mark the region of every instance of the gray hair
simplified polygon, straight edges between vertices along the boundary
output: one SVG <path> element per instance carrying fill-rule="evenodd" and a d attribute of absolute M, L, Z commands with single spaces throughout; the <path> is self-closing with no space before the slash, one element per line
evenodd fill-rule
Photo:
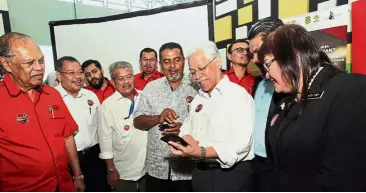
<path fill-rule="evenodd" d="M 11 57 L 10 49 L 12 42 L 17 41 L 15 40 L 20 40 L 24 41 L 31 40 L 33 41 L 30 37 L 24 34 L 16 32 L 10 32 L 5 34 L 0 37 L 0 57 L 4 57 L 8 58 Z"/>
<path fill-rule="evenodd" d="M 119 61 L 112 63 L 109 67 L 109 72 L 112 79 L 114 78 L 115 72 L 116 69 L 123 68 L 123 69 L 128 68 L 130 71 L 131 69 L 132 75 L 133 73 L 133 69 L 132 65 L 128 62 L 124 61 Z"/>
<path fill-rule="evenodd" d="M 215 58 L 221 57 L 220 56 L 219 52 L 215 43 L 211 41 L 208 41 L 195 48 L 189 52 L 187 58 L 191 57 L 192 55 L 198 51 L 202 50 L 203 51 L 206 58 L 211 61 L 212 60 Z"/>

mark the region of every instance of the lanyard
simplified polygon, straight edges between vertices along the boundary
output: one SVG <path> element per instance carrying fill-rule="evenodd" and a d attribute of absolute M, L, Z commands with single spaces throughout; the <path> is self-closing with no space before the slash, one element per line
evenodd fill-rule
<path fill-rule="evenodd" d="M 124 118 L 126 119 L 129 119 L 133 112 L 134 111 L 135 101 L 133 100 L 131 104 L 129 109 L 129 113 L 128 117 Z"/>

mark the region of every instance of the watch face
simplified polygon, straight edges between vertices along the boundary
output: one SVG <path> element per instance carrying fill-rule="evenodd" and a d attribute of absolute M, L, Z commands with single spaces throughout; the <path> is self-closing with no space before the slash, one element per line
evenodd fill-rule
<path fill-rule="evenodd" d="M 112 173 L 114 169 L 112 168 L 113 169 L 108 169 L 107 171 L 107 175 L 108 174 Z"/>

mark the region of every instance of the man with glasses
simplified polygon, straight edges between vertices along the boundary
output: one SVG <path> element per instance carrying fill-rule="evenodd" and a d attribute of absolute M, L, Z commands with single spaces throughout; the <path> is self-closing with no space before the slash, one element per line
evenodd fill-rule
<path fill-rule="evenodd" d="M 221 58 L 214 42 L 208 42 L 194 51 L 188 56 L 190 76 L 200 87 L 199 93 L 193 100 L 190 105 L 190 113 L 183 123 L 180 134 L 179 134 L 188 145 L 186 147 L 177 143 L 169 142 L 171 152 L 177 156 L 186 157 L 197 160 L 196 168 L 193 172 L 192 178 L 194 191 L 205 192 L 234 192 L 248 191 L 250 186 L 249 180 L 252 173 L 250 160 L 254 157 L 252 146 L 252 135 L 254 124 L 254 103 L 252 98 L 244 88 L 230 81 L 228 77 L 221 72 Z"/>
<path fill-rule="evenodd" d="M 248 65 L 251 59 L 252 59 L 252 55 L 249 51 L 249 45 L 248 41 L 241 39 L 233 41 L 228 47 L 227 52 L 227 57 L 231 64 L 231 66 L 229 70 L 224 73 L 227 75 L 231 82 L 233 82 L 245 88 L 250 95 L 254 93 L 256 82 L 256 78 L 250 73 L 248 69 Z"/>
<path fill-rule="evenodd" d="M 79 127 L 78 131 L 75 135 L 75 141 L 80 165 L 83 175 L 77 177 L 85 180 L 85 191 L 96 191 L 101 192 L 110 191 L 110 188 L 107 182 L 106 173 L 106 168 L 103 160 L 99 159 L 100 149 L 98 142 L 97 131 L 97 121 L 98 115 L 97 111 L 100 104 L 98 97 L 93 92 L 86 89 L 82 88 L 85 79 L 83 71 L 79 62 L 74 57 L 66 56 L 56 60 L 56 66 L 57 76 L 60 83 L 59 85 L 55 87 L 59 92 L 69 110 Z"/>
<path fill-rule="evenodd" d="M 82 65 L 82 69 L 84 72 L 87 81 L 89 85 L 84 88 L 90 90 L 96 94 L 99 99 L 100 103 L 101 103 L 107 98 L 114 93 L 115 90 L 113 86 L 110 82 L 105 76 L 104 78 L 104 71 L 99 61 L 95 60 L 86 60 Z"/>
<path fill-rule="evenodd" d="M 182 47 L 177 43 L 172 42 L 161 45 L 159 52 L 160 64 L 165 77 L 156 80 L 149 83 L 145 88 L 141 95 L 140 100 L 134 115 L 134 124 L 135 128 L 148 131 L 148 141 L 145 168 L 147 173 L 146 178 L 146 191 L 173 192 L 186 192 L 192 191 L 191 177 L 194 163 L 190 160 L 175 159 L 177 158 L 170 156 L 168 144 L 159 139 L 164 135 L 171 133 L 178 134 L 181 124 L 188 114 L 188 107 L 197 92 L 192 86 L 188 77 L 183 75 L 185 60 Z M 162 125 L 166 125 L 169 128 L 158 128 Z"/>
<path fill-rule="evenodd" d="M 160 73 L 157 69 L 157 54 L 155 50 L 151 48 L 144 48 L 140 53 L 140 58 L 139 62 L 140 66 L 140 70 L 141 72 L 135 75 L 135 88 L 138 90 L 143 90 L 146 85 L 150 82 L 164 76 L 164 74 Z"/>
<path fill-rule="evenodd" d="M 265 77 L 270 66 L 274 60 L 262 64 L 258 59 L 257 54 L 263 42 L 263 39 L 270 33 L 284 24 L 280 19 L 269 17 L 263 19 L 252 25 L 251 29 L 249 30 L 248 35 L 250 50 L 253 54 L 253 61 L 261 71 L 263 79 L 259 83 L 254 94 L 254 98 L 256 107 L 255 118 L 255 124 L 253 136 L 254 142 L 254 151 L 255 157 L 253 160 L 253 167 L 254 171 L 253 180 L 253 191 L 266 191 L 264 192 L 272 191 L 271 186 L 272 177 L 271 176 L 271 164 L 268 158 L 266 147 L 266 128 L 269 121 L 267 117 L 273 117 L 274 110 L 276 106 L 281 100 L 283 98 L 283 94 L 274 93 L 274 86 L 271 80 L 270 80 Z"/>

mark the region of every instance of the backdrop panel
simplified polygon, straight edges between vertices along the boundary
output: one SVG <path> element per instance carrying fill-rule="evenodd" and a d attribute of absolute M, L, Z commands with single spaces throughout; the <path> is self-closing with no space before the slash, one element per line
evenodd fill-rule
<path fill-rule="evenodd" d="M 172 41 L 181 44 L 185 53 L 193 48 L 199 43 L 206 40 L 213 40 L 213 30 L 209 30 L 213 25 L 213 21 L 212 4 L 205 1 L 197 1 L 190 3 L 182 4 L 150 10 L 129 13 L 107 17 L 87 19 L 60 21 L 56 21 L 50 22 L 50 28 L 54 57 L 56 59 L 67 55 L 76 57 L 81 63 L 88 59 L 94 59 L 99 60 L 106 71 L 109 65 L 116 61 L 122 60 L 130 62 L 134 66 L 135 73 L 139 72 L 139 52 L 146 47 L 150 47 L 158 51 L 159 47 L 164 43 Z M 109 73 L 104 74 L 109 78 Z M 187 73 L 188 69 L 186 66 L 185 70 Z"/>

